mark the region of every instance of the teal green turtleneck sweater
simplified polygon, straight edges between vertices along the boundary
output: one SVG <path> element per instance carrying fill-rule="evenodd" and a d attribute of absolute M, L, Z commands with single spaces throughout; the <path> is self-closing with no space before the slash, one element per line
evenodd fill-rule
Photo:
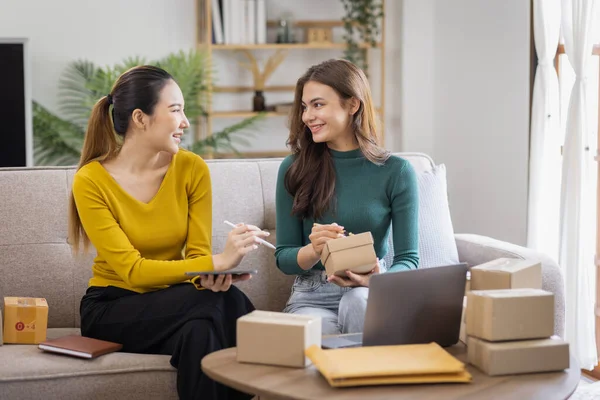
<path fill-rule="evenodd" d="M 298 250 L 310 242 L 308 238 L 314 222 L 329 224 L 335 222 L 345 228 L 346 232 L 359 233 L 370 231 L 374 239 L 374 247 L 378 258 L 383 259 L 388 251 L 387 240 L 392 222 L 394 251 L 393 264 L 387 268 L 389 272 L 417 268 L 419 263 L 418 246 L 418 192 L 416 175 L 409 162 L 393 155 L 381 166 L 374 164 L 364 157 L 358 149 L 344 152 L 329 150 L 333 157 L 336 174 L 335 192 L 336 200 L 336 215 L 327 212 L 321 220 L 303 219 L 291 214 L 293 198 L 284 186 L 285 174 L 296 156 L 292 155 L 285 158 L 279 168 L 276 191 L 276 240 L 277 244 L 275 254 L 278 268 L 286 274 L 292 275 L 304 272 L 297 263 Z M 320 260 L 312 269 L 324 269 Z"/>

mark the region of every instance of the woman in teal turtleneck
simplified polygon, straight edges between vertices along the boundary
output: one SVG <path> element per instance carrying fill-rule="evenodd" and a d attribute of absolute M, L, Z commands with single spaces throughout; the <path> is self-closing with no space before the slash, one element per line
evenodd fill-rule
<path fill-rule="evenodd" d="M 350 333 L 362 332 L 370 277 L 374 273 L 392 272 L 417 268 L 419 263 L 418 246 L 418 193 L 415 173 L 408 161 L 391 155 L 381 147 L 376 125 L 376 115 L 367 78 L 359 68 L 346 60 L 329 60 L 310 68 L 297 82 L 288 143 L 293 153 L 282 162 L 279 170 L 276 195 L 277 229 L 277 243 L 276 258 L 278 268 L 286 274 L 297 275 L 285 312 L 321 316 L 323 323 L 323 334 Z M 373 234 L 375 250 L 379 261 L 370 274 L 360 275 L 347 271 L 347 278 L 325 275 L 319 256 L 326 241 L 343 235 L 343 231 L 357 233 L 369 231 Z M 387 240 L 392 222 L 393 230 L 394 257 L 392 266 L 384 265 L 383 258 L 388 251 Z"/>

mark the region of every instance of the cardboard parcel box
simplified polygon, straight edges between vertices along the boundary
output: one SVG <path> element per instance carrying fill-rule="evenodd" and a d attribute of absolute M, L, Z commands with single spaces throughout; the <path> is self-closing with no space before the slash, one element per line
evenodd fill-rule
<path fill-rule="evenodd" d="M 48 316 L 48 305 L 45 298 L 13 297 L 4 297 L 4 343 L 23 344 L 38 344 L 46 340 Z"/>
<path fill-rule="evenodd" d="M 505 289 L 497 290 L 470 291 L 467 296 L 466 319 L 466 335 L 476 337 L 490 341 L 498 341 L 532 339 L 547 338 L 552 336 L 554 331 L 554 294 L 538 289 Z"/>
<path fill-rule="evenodd" d="M 305 350 L 313 345 L 321 346 L 321 317 L 256 310 L 237 319 L 237 361 L 250 363 L 294 367 L 307 367 L 311 361 L 306 357 Z"/>
<path fill-rule="evenodd" d="M 569 344 L 557 337 L 543 339 L 519 341 L 491 342 L 475 338 L 468 337 L 468 362 L 475 366 L 490 376 L 527 373 L 559 371 L 569 368 Z"/>
<path fill-rule="evenodd" d="M 370 272 L 377 264 L 377 257 L 374 248 L 374 241 L 371 232 L 365 232 L 359 234 L 351 235 L 327 241 L 323 249 L 321 256 L 321 261 L 325 268 L 328 276 L 333 275 L 344 277 L 346 276 L 345 271 L 349 270 L 356 273 L 362 274 Z"/>
<path fill-rule="evenodd" d="M 542 274 L 541 263 L 537 261 L 508 258 L 499 258 L 492 261 L 471 268 L 471 290 L 484 290 L 507 289 L 529 288 L 542 289 Z"/>

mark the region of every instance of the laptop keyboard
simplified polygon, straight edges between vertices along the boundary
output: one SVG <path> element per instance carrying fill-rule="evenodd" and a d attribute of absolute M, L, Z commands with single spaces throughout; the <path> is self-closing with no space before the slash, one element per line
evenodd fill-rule
<path fill-rule="evenodd" d="M 362 344 L 362 332 L 357 334 L 350 334 L 340 335 L 327 337 L 322 339 L 322 348 L 327 349 L 343 348 L 352 347 L 360 347 Z"/>

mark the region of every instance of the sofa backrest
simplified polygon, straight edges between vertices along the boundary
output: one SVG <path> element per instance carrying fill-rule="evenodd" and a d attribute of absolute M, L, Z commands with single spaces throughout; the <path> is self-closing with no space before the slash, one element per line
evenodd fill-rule
<path fill-rule="evenodd" d="M 49 327 L 79 327 L 79 302 L 87 287 L 95 252 L 92 248 L 89 254 L 73 256 L 67 240 L 67 208 L 74 167 L 38 167 L 34 168 L 0 168 L 0 299 L 6 296 L 45 297 L 49 305 Z M 213 252 L 221 252 L 230 228 L 222 221 L 242 222 L 256 225 L 271 232 L 269 241 L 275 243 L 276 233 L 275 220 L 275 189 L 277 174 L 281 159 L 234 159 L 230 160 L 207 160 L 210 169 L 213 188 Z M 276 267 L 272 249 L 261 247 L 243 260 L 245 265 L 254 267 L 260 271 L 252 280 L 239 284 L 259 309 L 281 311 L 289 295 L 293 277 L 284 275 Z M 415 153 L 399 153 L 398 155 L 409 160 L 417 172 L 430 170 L 434 164 L 427 155 Z"/>

